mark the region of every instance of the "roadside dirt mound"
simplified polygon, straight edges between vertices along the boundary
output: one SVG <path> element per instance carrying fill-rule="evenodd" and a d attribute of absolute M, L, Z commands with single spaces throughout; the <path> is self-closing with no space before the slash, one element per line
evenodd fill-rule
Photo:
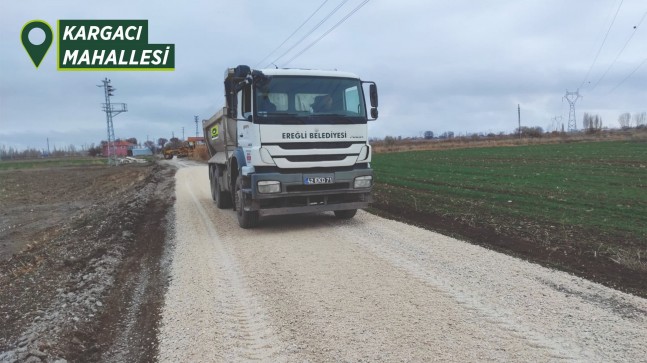
<path fill-rule="evenodd" d="M 173 202 L 173 176 L 175 171 L 172 167 L 131 165 L 119 167 L 80 167 L 3 172 L 0 176 L 2 183 L 0 201 L 7 207 L 0 217 L 0 245 L 2 253 L 0 266 L 0 361 L 108 361 L 122 361 L 125 353 L 131 361 L 149 360 L 156 353 L 157 345 L 154 336 L 157 314 L 164 292 L 165 279 L 163 263 L 169 208 Z M 119 342 L 129 338 L 129 348 Z M 137 347 L 137 354 L 128 350 Z"/>

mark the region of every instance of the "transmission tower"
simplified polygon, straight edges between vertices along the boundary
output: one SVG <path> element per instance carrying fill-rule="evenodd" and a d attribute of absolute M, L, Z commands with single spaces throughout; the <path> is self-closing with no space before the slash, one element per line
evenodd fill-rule
<path fill-rule="evenodd" d="M 563 125 L 562 122 L 563 118 L 560 114 L 560 116 L 555 116 L 551 119 L 552 121 L 551 127 L 553 130 L 554 131 L 559 131 L 560 124 L 562 129 L 563 129 Z"/>
<path fill-rule="evenodd" d="M 103 85 L 97 85 L 97 87 L 103 87 L 105 95 L 105 103 L 102 103 L 102 109 L 106 114 L 108 142 L 107 148 L 108 152 L 108 165 L 118 165 L 115 144 L 115 139 L 113 123 L 113 117 L 123 112 L 127 112 L 127 108 L 125 103 L 110 103 L 110 97 L 112 97 L 115 90 L 110 84 L 112 81 L 106 78 L 102 81 Z"/>
<path fill-rule="evenodd" d="M 196 137 L 199 137 L 198 120 L 198 116 L 196 115 L 195 117 L 194 115 L 194 119 L 196 127 Z"/>
<path fill-rule="evenodd" d="M 569 102 L 570 108 L 569 113 L 568 130 L 569 132 L 576 131 L 577 129 L 576 123 L 575 104 L 578 99 L 583 97 L 579 93 L 579 89 L 574 92 L 569 92 L 567 89 L 565 96 L 562 98 L 565 99 Z"/>

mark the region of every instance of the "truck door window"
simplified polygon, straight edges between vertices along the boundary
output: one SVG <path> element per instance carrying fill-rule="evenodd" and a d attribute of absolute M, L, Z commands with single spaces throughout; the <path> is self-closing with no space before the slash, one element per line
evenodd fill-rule
<path fill-rule="evenodd" d="M 240 105 L 241 111 L 239 114 L 246 120 L 252 113 L 251 90 L 251 85 L 247 85 L 239 92 L 238 97 L 239 97 L 238 104 Z"/>

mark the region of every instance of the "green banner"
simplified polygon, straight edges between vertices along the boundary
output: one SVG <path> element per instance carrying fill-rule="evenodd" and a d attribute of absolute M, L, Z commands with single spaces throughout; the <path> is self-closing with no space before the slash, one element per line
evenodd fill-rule
<path fill-rule="evenodd" d="M 106 70 L 141 71 L 143 70 L 168 71 L 175 69 L 175 44 L 148 44 L 148 20 L 58 20 L 58 29 L 57 68 L 62 71 L 83 71 Z"/>

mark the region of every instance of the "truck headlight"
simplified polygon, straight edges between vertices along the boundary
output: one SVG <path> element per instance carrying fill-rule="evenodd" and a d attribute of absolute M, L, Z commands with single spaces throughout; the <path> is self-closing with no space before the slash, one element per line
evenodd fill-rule
<path fill-rule="evenodd" d="M 280 182 L 278 181 L 259 181 L 257 184 L 258 188 L 258 192 L 263 194 L 270 193 L 278 193 L 281 191 Z"/>
<path fill-rule="evenodd" d="M 372 176 L 361 176 L 354 179 L 354 188 L 366 188 L 371 187 L 372 183 Z"/>

